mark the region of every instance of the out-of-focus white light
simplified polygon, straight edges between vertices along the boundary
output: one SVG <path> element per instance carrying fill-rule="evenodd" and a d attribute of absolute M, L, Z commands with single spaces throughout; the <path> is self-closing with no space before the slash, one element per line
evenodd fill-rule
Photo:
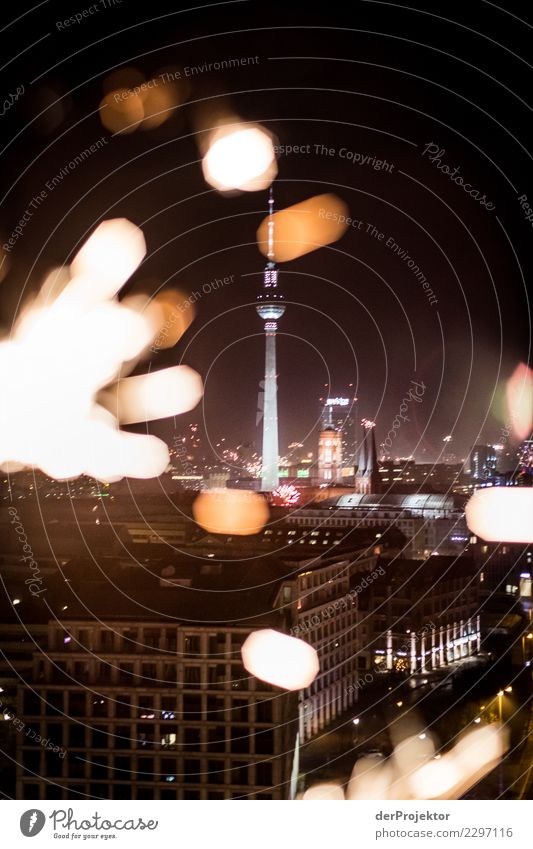
<path fill-rule="evenodd" d="M 303 801 L 325 801 L 344 800 L 345 798 L 344 793 L 341 786 L 333 783 L 323 783 L 312 786 L 306 790 L 303 796 Z"/>
<path fill-rule="evenodd" d="M 473 533 L 487 541 L 495 541 L 524 543 L 533 542 L 533 488 L 527 487 L 493 487 L 477 490 L 467 503 L 465 510 L 468 527 Z"/>
<path fill-rule="evenodd" d="M 526 364 L 522 363 L 517 366 L 506 387 L 507 419 L 515 437 L 520 440 L 527 438 L 531 433 L 533 426 L 533 372 Z"/>
<path fill-rule="evenodd" d="M 269 509 L 265 498 L 261 495 L 252 491 L 246 491 L 226 489 L 204 491 L 196 498 L 193 504 L 193 515 L 196 522 L 207 531 L 211 533 L 239 535 L 243 536 L 258 533 L 268 520 L 269 516 Z"/>
<path fill-rule="evenodd" d="M 126 476 L 145 478 L 159 475 L 166 469 L 169 459 L 167 445 L 156 437 L 125 433 L 119 430 L 117 417 L 102 406 L 113 392 L 102 390 L 132 363 L 148 346 L 158 331 L 163 312 L 156 306 L 145 309 L 147 298 L 130 297 L 119 303 L 116 293 L 141 261 L 145 251 L 144 238 L 140 229 L 123 218 L 101 224 L 78 253 L 72 265 L 73 278 L 67 281 L 64 269 L 56 270 L 46 278 L 43 291 L 22 312 L 8 341 L 0 342 L 0 380 L 4 401 L 0 407 L 0 467 L 38 467 L 55 479 L 66 479 L 86 474 L 108 482 Z M 189 369 L 182 367 L 149 376 L 122 379 L 119 391 L 129 398 L 130 416 L 128 422 L 178 414 L 196 404 L 202 392 L 200 377 Z M 136 406 L 137 415 L 132 418 L 131 409 Z M 128 380 L 134 380 L 130 390 Z"/>
<path fill-rule="evenodd" d="M 272 139 L 269 133 L 260 126 L 238 126 L 232 125 L 221 128 L 215 132 L 210 142 L 209 148 L 203 160 L 203 171 L 206 181 L 215 188 L 222 191 L 234 190 L 255 191 L 267 188 L 276 175 L 277 169 Z"/>
<path fill-rule="evenodd" d="M 203 394 L 202 380 L 196 372 L 187 366 L 176 366 L 147 374 L 130 377 L 117 384 L 117 413 L 121 423 L 132 423 L 167 417 L 185 412 L 196 406 Z"/>
<path fill-rule="evenodd" d="M 393 770 L 387 762 L 374 757 L 366 756 L 357 760 L 346 789 L 346 799 L 353 800 L 388 799 L 391 785 L 394 778 Z"/>
<path fill-rule="evenodd" d="M 74 278 L 90 278 L 90 286 L 84 285 L 84 294 L 94 300 L 109 298 L 116 294 L 140 264 L 146 252 L 146 246 L 142 230 L 126 219 L 112 219 L 100 224 L 85 243 L 75 257 L 70 268 Z"/>
<path fill-rule="evenodd" d="M 436 799 L 440 797 L 448 798 L 453 792 L 454 787 L 458 784 L 461 778 L 461 773 L 457 764 L 451 754 L 447 754 L 437 761 L 432 760 L 415 770 L 409 777 L 409 783 L 416 798 L 423 799 Z"/>
<path fill-rule="evenodd" d="M 315 678 L 319 670 L 318 655 L 314 648 L 302 640 L 275 631 L 271 629 L 266 629 L 251 633 L 243 645 L 241 651 L 244 667 L 251 674 L 263 681 L 287 690 L 298 690 L 309 686 Z"/>
<path fill-rule="evenodd" d="M 354 718 L 353 720 L 353 724 L 357 726 L 360 722 L 360 719 L 358 718 Z"/>

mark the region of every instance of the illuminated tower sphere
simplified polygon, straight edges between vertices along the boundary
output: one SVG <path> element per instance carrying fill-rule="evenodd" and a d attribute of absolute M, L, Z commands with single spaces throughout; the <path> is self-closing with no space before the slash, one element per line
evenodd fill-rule
<path fill-rule="evenodd" d="M 265 340 L 265 361 L 262 458 L 262 491 L 271 491 L 277 488 L 279 483 L 279 459 L 277 393 L 276 340 L 277 322 L 285 312 L 283 297 L 278 288 L 278 269 L 274 259 L 274 203 L 272 187 L 269 196 L 268 249 L 267 255 L 268 259 L 264 272 L 263 287 L 257 298 L 256 312 L 264 322 Z"/>

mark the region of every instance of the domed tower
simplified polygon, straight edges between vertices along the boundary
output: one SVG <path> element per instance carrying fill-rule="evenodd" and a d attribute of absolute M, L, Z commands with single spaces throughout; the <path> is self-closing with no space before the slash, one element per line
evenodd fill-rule
<path fill-rule="evenodd" d="M 278 268 L 274 260 L 274 202 L 272 186 L 269 193 L 268 249 L 262 289 L 258 295 L 256 310 L 260 318 L 264 321 L 265 343 L 265 361 L 262 458 L 262 491 L 272 491 L 279 486 L 279 462 L 277 390 L 276 343 L 277 322 L 285 312 L 283 296 L 278 287 Z"/>

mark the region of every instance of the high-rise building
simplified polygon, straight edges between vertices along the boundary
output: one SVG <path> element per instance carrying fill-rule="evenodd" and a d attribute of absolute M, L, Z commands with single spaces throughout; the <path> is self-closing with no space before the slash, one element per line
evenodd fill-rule
<path fill-rule="evenodd" d="M 274 260 L 274 199 L 271 187 L 269 197 L 268 248 L 262 291 L 258 294 L 256 311 L 264 322 L 265 340 L 265 365 L 263 415 L 262 464 L 261 481 L 263 491 L 271 491 L 277 488 L 279 481 L 279 453 L 277 391 L 276 342 L 277 322 L 285 312 L 284 298 L 278 288 L 278 268 Z"/>
<path fill-rule="evenodd" d="M 472 449 L 470 457 L 470 463 L 471 477 L 477 480 L 482 480 L 491 477 L 496 470 L 497 462 L 497 453 L 493 445 L 476 444 Z"/>
<path fill-rule="evenodd" d="M 517 454 L 519 470 L 521 473 L 532 474 L 533 472 L 533 439 L 522 440 L 519 446 Z"/>
<path fill-rule="evenodd" d="M 375 424 L 364 418 L 362 422 L 363 434 L 359 449 L 358 466 L 355 478 L 355 492 L 361 494 L 375 494 L 380 492 L 381 483 L 374 431 Z"/>

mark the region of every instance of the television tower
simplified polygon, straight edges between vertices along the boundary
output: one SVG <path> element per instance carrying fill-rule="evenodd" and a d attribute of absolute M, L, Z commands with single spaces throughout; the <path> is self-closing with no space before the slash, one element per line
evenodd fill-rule
<path fill-rule="evenodd" d="M 273 491 L 279 486 L 279 451 L 278 428 L 277 393 L 276 340 L 277 322 L 285 312 L 283 297 L 278 288 L 278 268 L 274 260 L 274 202 L 272 186 L 270 187 L 268 203 L 269 207 L 267 263 L 264 272 L 263 286 L 257 298 L 256 312 L 264 322 L 265 342 L 265 366 L 263 418 L 262 467 L 261 479 L 263 491 Z"/>

